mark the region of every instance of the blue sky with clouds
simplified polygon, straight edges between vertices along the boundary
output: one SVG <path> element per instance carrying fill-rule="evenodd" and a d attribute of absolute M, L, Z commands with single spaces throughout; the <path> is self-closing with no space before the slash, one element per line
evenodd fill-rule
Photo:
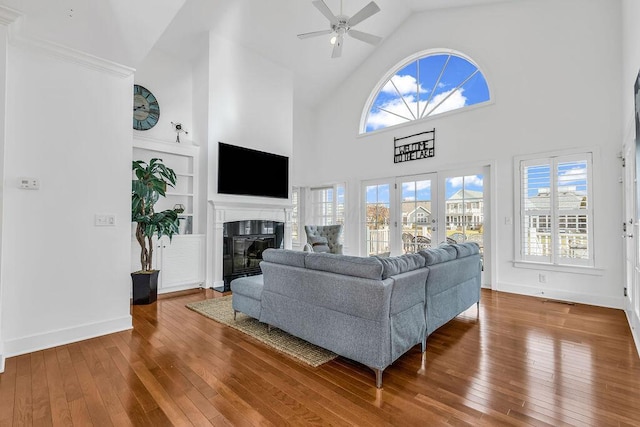
<path fill-rule="evenodd" d="M 470 175 L 468 176 L 462 176 L 446 178 L 445 185 L 445 199 L 449 198 L 464 187 L 467 190 L 483 192 L 483 175 Z M 416 200 L 425 201 L 431 200 L 431 183 L 428 179 L 423 181 L 419 181 L 404 183 L 402 187 L 402 196 L 404 201 Z M 367 203 L 389 203 L 391 187 L 387 184 L 373 186 L 368 186 L 366 197 Z"/>
<path fill-rule="evenodd" d="M 396 72 L 382 87 L 372 105 L 368 115 L 366 127 L 367 132 L 441 113 L 490 100 L 487 82 L 476 66 L 464 58 L 446 53 L 432 55 L 413 61 Z"/>

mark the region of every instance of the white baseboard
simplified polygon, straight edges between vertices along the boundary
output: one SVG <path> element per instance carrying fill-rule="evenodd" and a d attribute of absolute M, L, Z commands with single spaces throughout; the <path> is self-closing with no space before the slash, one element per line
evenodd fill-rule
<path fill-rule="evenodd" d="M 158 289 L 158 295 L 180 291 L 186 290 L 203 288 L 205 284 L 201 283 L 189 283 L 183 285 L 175 286 L 169 287 L 171 288 Z"/>
<path fill-rule="evenodd" d="M 600 295 L 594 295 L 547 289 L 541 291 L 539 287 L 532 287 L 524 285 L 507 283 L 501 282 L 492 287 L 493 290 L 537 297 L 545 299 L 550 299 L 585 304 L 610 308 L 623 309 L 625 304 L 623 296 L 617 297 L 604 297 Z"/>
<path fill-rule="evenodd" d="M 45 333 L 18 338 L 13 340 L 4 341 L 4 357 L 11 357 L 75 342 L 125 330 L 132 329 L 132 319 L 131 314 L 120 318 L 112 319 L 100 322 L 82 325 L 74 327 L 51 331 Z"/>
<path fill-rule="evenodd" d="M 640 319 L 635 313 L 631 306 L 627 306 L 625 311 L 627 318 L 635 344 L 638 355 L 640 356 Z"/>

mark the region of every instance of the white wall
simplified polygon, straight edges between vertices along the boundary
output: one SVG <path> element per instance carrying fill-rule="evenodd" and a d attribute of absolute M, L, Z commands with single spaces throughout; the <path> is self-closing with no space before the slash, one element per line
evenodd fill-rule
<path fill-rule="evenodd" d="M 4 176 L 4 158 L 5 136 L 5 126 L 6 112 L 5 108 L 6 100 L 6 62 L 8 37 L 7 36 L 7 27 L 4 25 L 0 25 L 0 177 Z M 3 270 L 2 265 L 2 252 L 3 227 L 4 221 L 3 217 L 4 207 L 4 184 L 2 179 L 0 179 L 0 373 L 4 371 L 4 364 L 5 360 L 3 339 L 2 304 L 3 285 L 2 274 Z M 4 10 L 0 7 L 0 15 L 4 15 Z"/>
<path fill-rule="evenodd" d="M 115 73 L 116 65 L 111 64 L 105 69 L 99 69 L 96 58 L 87 59 L 74 52 L 68 57 L 59 47 L 54 55 L 46 49 L 22 42 L 9 47 L 7 73 L 7 104 L 3 203 L 4 207 L 2 244 L 2 336 L 7 357 L 132 327 L 129 294 L 131 285 L 129 265 L 130 253 L 130 194 L 132 74 L 124 68 Z M 115 214 L 116 225 L 112 227 L 94 227 L 94 214 Z M 18 189 L 18 177 L 37 177 L 40 181 L 40 190 Z"/>
<path fill-rule="evenodd" d="M 634 145 L 635 136 L 635 113 L 634 84 L 640 68 L 640 28 L 637 23 L 640 18 L 640 3 L 633 0 L 622 0 L 622 30 L 623 34 L 622 53 L 622 107 L 621 124 L 623 132 L 622 143 Z M 633 303 L 626 298 L 626 311 L 637 348 L 640 354 L 640 318 L 632 306 L 640 297 L 631 291 L 630 294 L 634 300 Z M 636 226 L 633 232 L 637 238 L 637 229 L 638 218 L 636 218 Z M 622 218 L 622 221 L 627 221 L 627 218 Z M 633 282 L 626 285 L 633 286 Z M 633 275 L 637 277 L 637 273 Z"/>
<path fill-rule="evenodd" d="M 293 151 L 292 129 L 293 125 L 293 88 L 291 72 L 267 59 L 259 54 L 221 37 L 211 34 L 209 48 L 209 179 L 209 199 L 232 200 L 233 196 L 217 195 L 217 160 L 218 142 L 226 143 L 269 152 L 280 155 L 291 156 Z M 261 202 L 260 198 L 243 198 L 241 200 Z M 269 198 L 268 203 L 275 202 Z"/>
<path fill-rule="evenodd" d="M 135 73 L 135 83 L 143 86 L 151 91 L 158 101 L 160 108 L 160 115 L 158 123 L 151 129 L 143 131 L 134 130 L 134 138 L 138 136 L 151 138 L 167 142 L 176 142 L 176 133 L 173 129 L 171 122 L 181 123 L 188 134 L 180 133 L 180 144 L 191 144 L 200 145 L 204 143 L 193 130 L 193 74 L 191 64 L 177 59 L 154 48 L 146 57 Z"/>
<path fill-rule="evenodd" d="M 495 289 L 576 301 L 618 307 L 622 306 L 622 249 L 620 238 L 621 185 L 617 182 L 622 168 L 616 156 L 620 149 L 620 3 L 616 1 L 584 0 L 524 0 L 483 6 L 433 11 L 413 15 L 391 36 L 377 50 L 317 111 L 318 132 L 312 141 L 295 141 L 303 145 L 295 153 L 304 153 L 304 171 L 297 170 L 296 180 L 311 185 L 319 182 L 346 181 L 349 189 L 348 216 L 359 218 L 360 183 L 366 179 L 407 175 L 448 169 L 460 166 L 494 163 L 494 172 L 499 189 L 493 214 L 495 267 L 492 285 Z M 514 268 L 513 226 L 506 226 L 504 218 L 518 218 L 514 209 L 513 166 L 514 156 L 577 147 L 595 147 L 599 153 L 595 160 L 594 179 L 596 261 L 602 275 L 588 275 L 546 271 L 547 284 L 538 283 L 538 269 Z M 494 103 L 485 107 L 435 118 L 404 127 L 382 131 L 366 136 L 358 136 L 358 128 L 363 107 L 372 89 L 389 69 L 411 54 L 430 48 L 451 48 L 467 54 L 478 63 L 489 83 Z M 437 133 L 435 158 L 396 164 L 392 160 L 393 138 L 434 128 Z M 360 248 L 357 232 L 346 236 L 346 247 Z M 347 228 L 354 230 L 360 225 L 352 222 Z"/>

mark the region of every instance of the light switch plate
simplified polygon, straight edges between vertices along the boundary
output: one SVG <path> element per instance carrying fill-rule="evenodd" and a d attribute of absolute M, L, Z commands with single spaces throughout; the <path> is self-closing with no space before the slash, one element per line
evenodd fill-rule
<path fill-rule="evenodd" d="M 115 222 L 116 222 L 114 214 L 96 214 L 95 217 L 95 226 L 115 226 Z"/>

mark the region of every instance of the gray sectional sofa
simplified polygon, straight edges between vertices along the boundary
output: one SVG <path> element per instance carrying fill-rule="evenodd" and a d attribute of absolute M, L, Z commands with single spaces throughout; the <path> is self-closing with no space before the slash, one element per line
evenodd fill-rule
<path fill-rule="evenodd" d="M 381 388 L 383 370 L 418 343 L 425 352 L 427 336 L 480 299 L 480 258 L 478 246 L 474 243 L 454 244 L 395 257 L 358 257 L 325 253 L 313 253 L 280 249 L 266 249 L 260 266 L 263 274 L 235 279 L 231 283 L 233 312 L 241 312 L 335 353 L 370 367 L 376 373 L 376 387 Z"/>

